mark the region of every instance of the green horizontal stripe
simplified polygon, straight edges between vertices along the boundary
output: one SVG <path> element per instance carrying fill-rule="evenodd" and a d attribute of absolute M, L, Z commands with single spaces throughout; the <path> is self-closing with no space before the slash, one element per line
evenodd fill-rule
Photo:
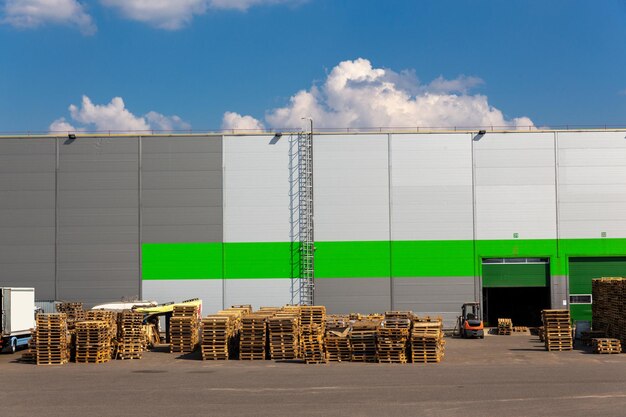
<path fill-rule="evenodd" d="M 223 275 L 222 261 L 223 251 L 223 243 L 143 243 L 142 248 L 142 280 L 200 279 L 221 279 Z"/>
<path fill-rule="evenodd" d="M 568 257 L 578 256 L 626 256 L 626 239 L 604 239 L 524 240 L 520 239 L 471 241 L 467 240 L 416 241 L 372 241 L 316 242 L 315 261 L 315 278 L 359 278 L 404 277 L 412 278 L 429 277 L 462 277 L 482 275 L 481 259 L 489 257 L 550 257 L 550 275 L 568 275 Z M 299 276 L 298 255 L 298 245 L 287 242 L 255 242 L 247 243 L 142 243 L 142 278 L 146 280 L 163 279 L 210 279 L 289 278 Z"/>

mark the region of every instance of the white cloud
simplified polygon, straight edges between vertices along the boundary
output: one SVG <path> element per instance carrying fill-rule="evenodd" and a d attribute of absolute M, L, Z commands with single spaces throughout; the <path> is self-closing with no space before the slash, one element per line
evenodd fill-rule
<path fill-rule="evenodd" d="M 233 112 L 226 112 L 223 117 L 222 124 L 222 129 L 226 130 L 228 129 L 251 130 L 264 130 L 265 128 L 263 124 L 258 120 L 251 116 L 243 116 L 237 113 Z"/>
<path fill-rule="evenodd" d="M 168 116 L 152 111 L 143 116 L 136 116 L 125 108 L 125 103 L 121 97 L 114 97 L 109 104 L 94 104 L 89 97 L 83 96 L 80 108 L 73 104 L 68 107 L 73 122 L 80 124 L 77 128 L 63 117 L 52 122 L 49 128 L 50 132 L 85 131 L 105 132 L 109 131 L 118 132 L 157 131 L 165 131 L 186 130 L 190 129 L 190 125 L 182 120 L 179 116 Z"/>
<path fill-rule="evenodd" d="M 290 127 L 295 128 L 303 126 L 301 118 L 311 116 L 319 128 L 425 127 L 472 127 L 529 128 L 533 123 L 528 117 L 508 118 L 498 109 L 490 105 L 486 96 L 479 94 L 469 94 L 470 89 L 482 83 L 479 78 L 463 76 L 450 80 L 440 77 L 427 84 L 421 84 L 414 71 L 395 72 L 388 69 L 374 68 L 368 60 L 360 58 L 353 61 L 343 61 L 331 70 L 323 84 L 299 91 L 290 98 L 288 105 L 268 111 L 264 118 L 269 126 L 279 128 Z"/>
<path fill-rule="evenodd" d="M 124 17 L 150 24 L 159 28 L 171 30 L 179 29 L 189 23 L 195 15 L 202 15 L 210 9 L 226 9 L 245 11 L 251 7 L 255 6 L 279 4 L 294 4 L 301 3 L 305 0 L 99 0 L 104 6 L 111 7 L 119 10 Z"/>
<path fill-rule="evenodd" d="M 85 10 L 83 5 L 76 0 L 5 0 L 2 10 L 2 15 L 1 22 L 7 24 L 20 28 L 34 28 L 48 23 L 70 25 L 78 27 L 83 34 L 87 35 L 91 35 L 95 33 L 97 29 L 91 17 Z"/>
<path fill-rule="evenodd" d="M 78 129 L 68 122 L 66 120 L 64 117 L 60 117 L 62 118 L 57 119 L 50 124 L 49 129 L 50 132 L 67 132 L 67 133 L 80 131 L 82 129 Z"/>

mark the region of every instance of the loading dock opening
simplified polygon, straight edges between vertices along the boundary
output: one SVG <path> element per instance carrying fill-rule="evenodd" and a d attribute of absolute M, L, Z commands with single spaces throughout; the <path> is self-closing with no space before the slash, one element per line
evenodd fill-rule
<path fill-rule="evenodd" d="M 541 318 L 540 313 L 542 309 L 550 308 L 550 288 L 549 284 L 550 272 L 549 258 L 485 258 L 482 262 L 483 300 L 484 310 L 484 318 L 487 325 L 496 326 L 498 318 L 511 318 L 514 325 L 529 326 L 541 326 Z"/>

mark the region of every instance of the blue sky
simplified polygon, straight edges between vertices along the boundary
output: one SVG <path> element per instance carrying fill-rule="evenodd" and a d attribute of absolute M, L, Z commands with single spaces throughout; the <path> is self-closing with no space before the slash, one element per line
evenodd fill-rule
<path fill-rule="evenodd" d="M 66 0 L 70 14 L 47 13 L 50 0 L 0 0 L 0 131 L 47 131 L 52 122 L 62 117 L 73 126 L 100 129 L 108 123 L 115 129 L 132 117 L 151 121 L 145 116 L 151 111 L 168 118 L 177 115 L 174 125 L 212 131 L 225 125 L 224 112 L 248 115 L 263 127 L 293 122 L 308 111 L 329 127 L 413 123 L 459 124 L 498 120 L 515 126 L 515 118 L 528 117 L 535 126 L 570 124 L 626 124 L 626 0 L 598 1 L 497 1 L 253 0 L 231 0 L 241 8 L 231 8 L 225 0 L 180 0 L 179 4 L 188 3 L 189 10 L 157 11 L 123 9 L 120 0 Z M 101 114 L 120 110 L 120 105 L 103 108 L 115 97 L 121 97 L 128 113 L 122 119 Z M 35 16 L 19 16 L 19 3 L 34 3 L 44 10 Z M 334 81 L 348 78 L 347 88 L 333 89 Z M 82 101 L 85 95 L 95 107 L 90 111 Z M 374 93 L 376 103 L 362 103 Z M 72 103 L 77 106 L 73 114 L 67 109 Z M 301 89 L 308 93 L 293 100 Z M 387 112 L 387 117 L 372 117 Z"/>

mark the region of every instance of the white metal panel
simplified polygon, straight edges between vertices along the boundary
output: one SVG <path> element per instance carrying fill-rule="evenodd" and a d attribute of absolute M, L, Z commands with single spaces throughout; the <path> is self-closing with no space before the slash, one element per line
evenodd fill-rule
<path fill-rule="evenodd" d="M 230 279 L 224 281 L 224 308 L 234 305 L 251 304 L 255 310 L 263 306 L 282 306 L 291 303 L 291 279 Z"/>
<path fill-rule="evenodd" d="M 315 240 L 322 241 L 381 240 L 389 240 L 389 191 L 388 168 L 388 135 L 330 135 L 314 137 L 314 196 L 315 218 Z"/>
<path fill-rule="evenodd" d="M 556 239 L 556 199 L 554 137 L 554 133 L 523 133 L 503 134 L 488 133 L 473 141 L 477 239 L 513 239 L 515 233 L 521 239 Z"/>
<path fill-rule="evenodd" d="M 179 302 L 193 298 L 198 298 L 202 300 L 202 314 L 206 315 L 222 309 L 222 279 L 218 280 L 144 280 L 142 284 L 143 286 L 143 299 L 150 301 L 156 301 L 160 303 L 171 302 Z"/>
<path fill-rule="evenodd" d="M 270 136 L 225 136 L 223 141 L 224 189 L 224 242 L 291 242 L 290 175 L 290 153 L 294 138 L 286 135 L 279 138 Z"/>
<path fill-rule="evenodd" d="M 601 238 L 603 232 L 610 238 L 626 238 L 626 211 L 624 207 L 626 200 L 626 137 L 624 132 L 558 132 L 559 221 L 560 233 L 561 238 Z"/>
<path fill-rule="evenodd" d="M 2 288 L 4 305 L 3 308 L 6 315 L 5 330 L 7 335 L 11 335 L 26 334 L 35 327 L 35 319 L 34 315 L 35 303 L 35 292 L 34 288 Z"/>
<path fill-rule="evenodd" d="M 392 240 L 426 240 L 471 239 L 473 231 L 472 193 L 471 137 L 468 133 L 458 134 L 396 134 L 391 137 Z"/>

